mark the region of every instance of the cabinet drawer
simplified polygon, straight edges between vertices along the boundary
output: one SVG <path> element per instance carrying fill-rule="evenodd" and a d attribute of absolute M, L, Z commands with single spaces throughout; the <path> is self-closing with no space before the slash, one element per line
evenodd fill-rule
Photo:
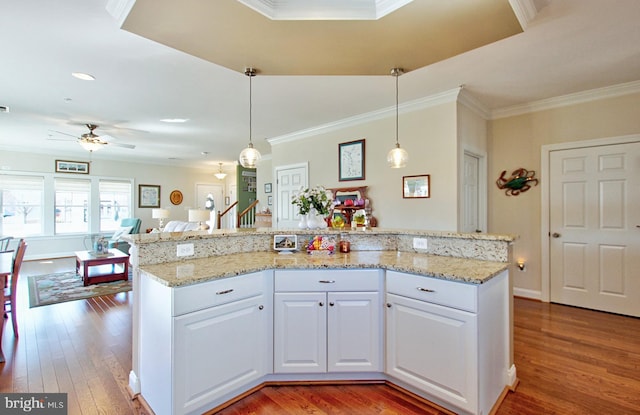
<path fill-rule="evenodd" d="M 475 285 L 429 277 L 400 273 L 393 271 L 386 272 L 386 290 L 387 292 L 419 300 L 454 308 L 471 312 L 477 312 L 477 288 Z"/>
<path fill-rule="evenodd" d="M 291 292 L 301 291 L 306 292 L 323 291 L 378 291 L 380 288 L 380 278 L 381 272 L 378 270 L 369 270 L 356 269 L 352 270 L 275 270 L 275 291 L 282 292 L 290 291 Z"/>
<path fill-rule="evenodd" d="M 241 299 L 247 298 L 262 294 L 265 290 L 264 274 L 260 272 L 227 278 L 189 286 L 176 288 L 174 292 L 172 316 L 176 316 Z"/>

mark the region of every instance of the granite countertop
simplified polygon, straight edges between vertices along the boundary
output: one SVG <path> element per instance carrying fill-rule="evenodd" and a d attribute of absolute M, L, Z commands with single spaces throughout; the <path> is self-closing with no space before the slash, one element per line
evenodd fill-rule
<path fill-rule="evenodd" d="M 293 234 L 302 235 L 314 235 L 318 234 L 337 235 L 343 234 L 350 235 L 410 235 L 420 237 L 434 237 L 445 238 L 512 242 L 516 240 L 518 236 L 506 234 L 466 233 L 461 233 L 445 231 L 437 231 L 406 229 L 382 228 L 370 228 L 365 231 L 360 229 L 353 231 L 349 229 L 338 230 L 330 228 L 320 229 L 286 229 L 264 228 L 239 228 L 237 229 L 216 229 L 204 231 L 174 232 L 163 232 L 155 233 L 122 235 L 125 240 L 138 244 L 146 244 L 164 241 L 178 241 L 240 236 L 259 235 Z"/>
<path fill-rule="evenodd" d="M 353 251 L 349 253 L 337 253 L 330 255 L 310 255 L 305 252 L 298 252 L 290 254 L 279 254 L 275 252 L 261 252 L 241 253 L 142 266 L 141 270 L 164 285 L 171 287 L 178 287 L 270 269 L 348 269 L 377 268 L 421 275 L 426 275 L 454 281 L 478 284 L 484 283 L 508 267 L 508 263 L 457 258 L 419 253 L 388 251 Z"/>

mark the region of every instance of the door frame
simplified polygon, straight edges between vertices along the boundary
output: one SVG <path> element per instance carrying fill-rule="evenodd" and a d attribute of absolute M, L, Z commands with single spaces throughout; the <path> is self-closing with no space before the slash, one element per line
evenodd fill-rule
<path fill-rule="evenodd" d="M 487 187 L 488 180 L 487 153 L 483 151 L 479 151 L 469 146 L 464 145 L 462 155 L 461 169 L 464 169 L 464 156 L 470 156 L 478 159 L 478 226 L 484 233 L 488 232 L 488 196 L 488 185 Z M 468 203 L 464 197 L 462 182 L 464 173 L 463 170 L 460 175 L 459 198 L 464 204 Z M 458 215 L 458 230 L 461 230 L 462 224 L 462 216 L 466 207 L 460 204 Z"/>
<path fill-rule="evenodd" d="M 309 181 L 309 162 L 308 162 L 296 163 L 287 165 L 277 166 L 273 168 L 273 180 L 275 183 L 274 189 L 275 197 L 273 202 L 274 204 L 272 210 L 275 215 L 272 214 L 272 220 L 276 219 L 275 220 L 275 224 L 272 224 L 272 227 L 279 228 L 278 206 L 281 202 L 279 199 L 279 190 L 278 173 L 282 170 L 297 168 L 304 168 L 305 172 L 306 182 L 308 185 Z"/>
<path fill-rule="evenodd" d="M 540 172 L 541 194 L 541 301 L 546 302 L 550 302 L 550 291 L 551 287 L 550 272 L 550 209 L 549 205 L 550 201 L 550 156 L 552 151 L 567 150 L 589 147 L 606 146 L 610 145 L 640 142 L 640 134 L 629 135 L 577 141 L 545 145 L 541 146 L 541 168 Z"/>

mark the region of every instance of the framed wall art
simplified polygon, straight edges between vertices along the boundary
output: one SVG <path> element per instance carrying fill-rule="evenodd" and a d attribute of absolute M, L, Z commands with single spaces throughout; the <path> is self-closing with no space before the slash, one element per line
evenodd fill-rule
<path fill-rule="evenodd" d="M 264 185 L 264 189 L 265 193 L 271 193 L 272 191 L 272 183 L 265 183 Z"/>
<path fill-rule="evenodd" d="M 82 174 L 89 174 L 90 166 L 89 162 L 81 162 L 61 160 L 55 160 L 55 172 L 71 173 Z"/>
<path fill-rule="evenodd" d="M 139 191 L 138 196 L 138 208 L 160 208 L 160 193 L 161 187 L 158 185 L 154 185 L 140 184 L 138 187 Z"/>
<path fill-rule="evenodd" d="M 430 175 L 415 175 L 413 176 L 403 176 L 403 198 L 430 198 Z"/>
<path fill-rule="evenodd" d="M 365 178 L 365 139 L 352 141 L 338 144 L 339 152 L 339 181 L 364 180 Z"/>
<path fill-rule="evenodd" d="M 181 191 L 177 190 L 173 190 L 170 194 L 169 198 L 170 200 L 173 205 L 179 205 L 182 203 L 183 199 L 183 195 Z"/>

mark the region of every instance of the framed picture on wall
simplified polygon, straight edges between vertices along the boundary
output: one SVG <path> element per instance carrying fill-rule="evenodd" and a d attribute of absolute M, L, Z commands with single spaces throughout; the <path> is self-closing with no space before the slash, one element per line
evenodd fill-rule
<path fill-rule="evenodd" d="M 154 185 L 140 184 L 138 187 L 139 191 L 138 196 L 138 208 L 160 208 L 160 193 L 161 187 L 158 185 Z"/>
<path fill-rule="evenodd" d="M 89 170 L 90 166 L 88 162 L 81 162 L 61 160 L 55 160 L 55 171 L 58 172 L 68 173 L 85 174 L 89 174 Z"/>
<path fill-rule="evenodd" d="M 365 178 L 365 139 L 352 141 L 338 144 L 339 150 L 339 181 L 364 180 Z"/>
<path fill-rule="evenodd" d="M 413 176 L 403 176 L 403 198 L 430 198 L 430 175 L 415 175 Z"/>
<path fill-rule="evenodd" d="M 265 183 L 264 185 L 264 189 L 265 193 L 271 193 L 272 191 L 272 183 Z"/>

